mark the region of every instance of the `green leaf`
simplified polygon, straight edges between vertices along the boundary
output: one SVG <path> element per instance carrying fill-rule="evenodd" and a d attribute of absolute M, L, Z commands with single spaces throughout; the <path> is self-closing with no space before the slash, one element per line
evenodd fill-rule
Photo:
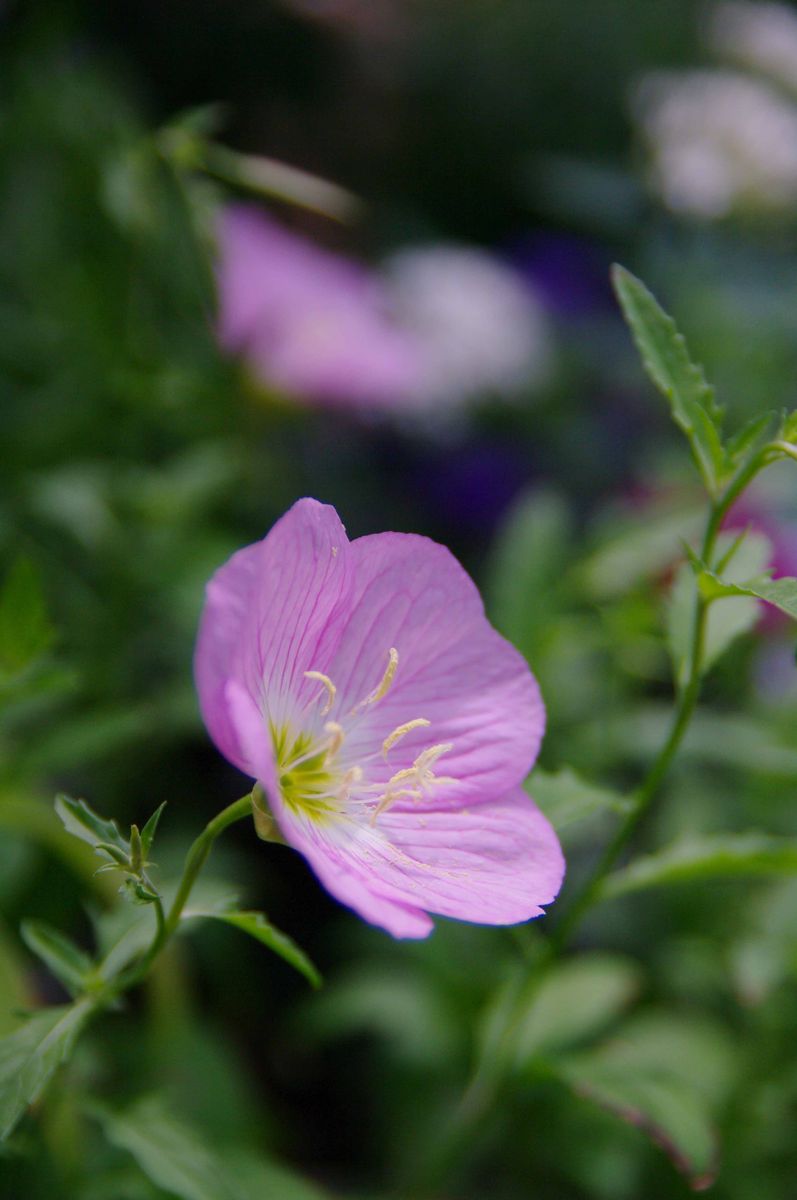
<path fill-rule="evenodd" d="M 513 504 L 495 540 L 488 576 L 489 611 L 496 627 L 524 653 L 532 654 L 538 637 L 548 624 L 556 592 L 566 566 L 572 537 L 572 522 L 564 502 L 552 492 L 536 491 L 523 496 Z"/>
<path fill-rule="evenodd" d="M 601 600 L 621 597 L 642 580 L 662 575 L 672 569 L 673 564 L 681 558 L 683 540 L 697 540 L 705 522 L 704 508 L 653 504 L 630 517 L 612 512 L 606 531 L 580 570 L 589 595 Z"/>
<path fill-rule="evenodd" d="M 688 437 L 697 464 L 709 493 L 716 496 L 726 466 L 721 437 L 722 410 L 715 401 L 713 390 L 707 382 L 700 367 L 691 360 L 685 341 L 671 317 L 664 311 L 643 283 L 622 267 L 615 265 L 612 270 L 613 285 L 648 375 L 669 401 L 674 419 Z"/>
<path fill-rule="evenodd" d="M 91 958 L 63 934 L 43 921 L 28 919 L 21 924 L 21 936 L 31 952 L 41 959 L 52 973 L 73 996 L 85 991 L 94 969 Z"/>
<path fill-rule="evenodd" d="M 708 1187 L 715 1177 L 718 1161 L 718 1141 L 715 1127 L 717 1110 L 731 1083 L 733 1063 L 733 1049 L 715 1026 L 706 1023 L 690 1022 L 669 1014 L 650 1014 L 628 1023 L 616 1038 L 595 1049 L 554 1061 L 553 1069 L 579 1096 L 589 1099 L 648 1133 L 668 1154 L 696 1191 Z"/>
<path fill-rule="evenodd" d="M 264 914 L 256 911 L 235 911 L 189 908 L 183 912 L 182 921 L 202 918 L 218 920 L 241 930 L 265 945 L 297 970 L 316 988 L 322 984 L 321 975 L 306 955 L 289 936 L 283 933 L 270 923 Z"/>
<path fill-rule="evenodd" d="M 537 767 L 523 785 L 551 822 L 558 833 L 568 826 L 598 813 L 610 811 L 620 815 L 627 810 L 627 801 L 619 794 L 609 789 L 585 781 L 570 768 L 565 768 L 553 773 Z"/>
<path fill-rule="evenodd" d="M 2 924 L 0 924 L 0 1037 L 11 1032 L 21 1024 L 21 1012 L 31 1006 L 32 999 L 25 969 L 21 958 Z"/>
<path fill-rule="evenodd" d="M 607 877 L 600 888 L 600 896 L 606 899 L 649 888 L 724 877 L 762 876 L 797 873 L 797 839 L 750 832 L 746 833 L 730 833 L 684 838 L 653 854 L 638 858 L 628 866 Z"/>
<path fill-rule="evenodd" d="M 93 1001 L 85 997 L 71 1005 L 48 1009 L 33 1015 L 19 1028 L 0 1040 L 0 1142 L 8 1137 L 29 1106 L 39 1100 L 56 1069 L 69 1057 L 77 1038 L 92 1014 Z"/>
<path fill-rule="evenodd" d="M 90 845 L 104 857 L 120 865 L 128 861 L 130 850 L 129 843 L 121 834 L 115 821 L 102 818 L 91 809 L 85 801 L 73 799 L 65 795 L 59 795 L 55 802 L 55 808 L 67 831 Z"/>
<path fill-rule="evenodd" d="M 98 1106 L 92 1109 L 110 1144 L 131 1153 L 150 1180 L 165 1191 L 181 1200 L 250 1200 L 254 1197 L 273 1198 L 280 1200 L 322 1200 L 322 1193 L 290 1171 L 239 1149 L 221 1150 L 209 1145 L 206 1137 L 173 1114 L 160 1096 L 148 1096 L 121 1112 L 114 1112 Z"/>
<path fill-rule="evenodd" d="M 140 833 L 141 847 L 145 861 L 147 860 L 156 834 L 159 822 L 167 803 L 165 800 L 152 815 L 146 823 Z"/>
<path fill-rule="evenodd" d="M 735 639 L 753 629 L 760 616 L 759 604 L 748 593 L 741 591 L 724 605 L 712 605 L 707 615 L 701 673 L 706 673 Z M 691 652 L 692 624 L 698 582 L 691 562 L 683 563 L 676 576 L 668 603 L 668 642 L 677 681 L 682 685 L 688 673 Z M 722 534 L 717 543 L 717 555 L 721 559 L 733 549 L 733 555 L 726 568 L 726 577 L 731 581 L 742 581 L 761 575 L 771 559 L 772 548 L 768 539 L 759 533 L 746 532 L 740 541 L 738 534 Z"/>
<path fill-rule="evenodd" d="M 725 446 L 725 450 L 729 467 L 736 467 L 756 448 L 757 444 L 772 423 L 775 416 L 774 412 L 768 412 L 752 418 L 741 427 L 737 432 L 727 439 Z"/>
<path fill-rule="evenodd" d="M 711 600 L 729 597 L 751 597 L 770 603 L 790 617 L 797 620 L 797 578 L 785 577 L 770 579 L 751 580 L 744 584 L 736 584 L 720 578 L 717 574 L 702 566 L 698 579 L 699 588 L 706 598 Z"/>
<path fill-rule="evenodd" d="M 623 1012 L 640 991 L 641 971 L 635 963 L 615 955 L 590 952 L 553 967 L 540 984 L 534 979 L 520 1002 L 520 1009 L 525 1011 L 516 1023 L 515 1060 L 520 1065 L 551 1054 L 595 1035 Z"/>
<path fill-rule="evenodd" d="M 32 562 L 20 557 L 7 574 L 0 589 L 0 675 L 11 677 L 18 675 L 47 649 L 54 637 L 54 630 L 47 616 L 39 574 Z"/>

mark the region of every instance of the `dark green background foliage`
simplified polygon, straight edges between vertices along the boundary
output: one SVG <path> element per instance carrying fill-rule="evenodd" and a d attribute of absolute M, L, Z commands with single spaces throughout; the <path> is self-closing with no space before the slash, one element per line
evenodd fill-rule
<path fill-rule="evenodd" d="M 768 409 L 794 408 L 797 391 L 797 220 L 749 216 L 706 224 L 673 217 L 647 188 L 643 152 L 629 116 L 628 90 L 644 71 L 705 64 L 696 4 L 514 0 L 308 5 L 249 0 L 93 4 L 5 0 L 0 19 L 0 1034 L 20 1027 L 24 1007 L 64 1003 L 83 957 L 52 974 L 38 959 L 61 961 L 48 926 L 68 934 L 87 952 L 118 937 L 106 912 L 118 882 L 61 829 L 51 807 L 56 790 L 82 796 L 125 828 L 166 803 L 154 856 L 163 880 L 205 822 L 249 786 L 212 747 L 198 717 L 190 669 L 205 579 L 236 548 L 261 536 L 293 500 L 308 493 L 336 505 L 352 537 L 390 527 L 445 540 L 479 580 L 493 621 L 528 657 L 547 697 L 548 727 L 540 774 L 528 786 L 562 833 L 572 890 L 588 870 L 665 735 L 673 696 L 667 636 L 678 668 L 682 538 L 695 542 L 702 499 L 686 445 L 643 373 L 608 286 L 608 265 L 617 258 L 643 277 L 669 308 L 714 382 L 734 427 Z M 671 1200 L 714 1177 L 716 1200 L 779 1200 L 794 1193 L 797 1084 L 797 697 L 791 632 L 746 596 L 723 600 L 702 707 L 634 851 L 646 855 L 612 879 L 567 959 L 540 983 L 545 941 L 559 914 L 509 932 L 441 922 L 428 942 L 398 944 L 330 901 L 292 850 L 258 842 L 246 822 L 216 848 L 203 897 L 210 906 L 231 891 L 270 917 L 311 956 L 326 980 L 317 993 L 279 957 L 217 921 L 170 947 L 145 987 L 95 1025 L 51 1090 L 0 1151 L 0 1195 L 11 1200 L 206 1200 L 421 1197 L 443 1200 Z M 261 392 L 216 348 L 210 226 L 223 186 L 167 162 L 157 130 L 213 103 L 219 138 L 236 149 L 277 156 L 351 188 L 365 200 L 364 217 L 349 227 L 274 207 L 305 234 L 368 261 L 417 240 L 466 240 L 511 257 L 524 245 L 568 247 L 551 318 L 557 363 L 544 389 L 508 405 L 486 396 L 448 430 L 293 406 Z M 785 537 L 797 540 L 794 463 L 775 468 L 767 500 Z M 0 1082 L 19 1073 L 18 1060 L 1 1051 Z M 569 302 L 585 278 L 589 303 Z M 66 1043 L 47 1049 L 53 1071 Z"/>

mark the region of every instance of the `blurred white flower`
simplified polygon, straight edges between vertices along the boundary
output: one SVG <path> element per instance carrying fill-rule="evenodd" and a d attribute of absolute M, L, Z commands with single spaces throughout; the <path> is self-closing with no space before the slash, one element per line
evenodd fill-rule
<path fill-rule="evenodd" d="M 744 0 L 727 0 L 714 8 L 710 16 L 707 31 L 707 40 L 711 49 L 741 65 L 766 74 L 790 87 L 797 88 L 797 13 L 785 5 L 777 3 L 749 3 Z"/>
<path fill-rule="evenodd" d="M 633 100 L 634 112 L 650 149 L 652 182 L 672 210 L 704 218 L 720 218 L 739 208 L 775 210 L 793 206 L 797 198 L 797 109 L 766 84 L 729 70 L 679 72 L 657 72 L 645 77 L 637 87 Z"/>
<path fill-rule="evenodd" d="M 510 396 L 542 382 L 550 371 L 552 352 L 550 327 L 541 302 L 516 271 L 488 253 L 472 247 L 442 243 L 403 249 L 386 263 L 386 275 L 395 317 L 403 328 L 411 333 L 419 347 L 423 366 L 418 391 L 418 402 L 437 406 L 451 405 L 480 394 Z"/>

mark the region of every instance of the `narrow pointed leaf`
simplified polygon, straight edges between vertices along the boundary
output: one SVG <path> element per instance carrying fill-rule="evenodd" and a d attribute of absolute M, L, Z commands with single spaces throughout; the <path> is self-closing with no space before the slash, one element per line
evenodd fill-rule
<path fill-rule="evenodd" d="M 84 998 L 71 1005 L 48 1009 L 33 1015 L 19 1028 L 0 1040 L 0 1142 L 9 1136 L 29 1105 L 38 1101 L 56 1070 L 69 1056 L 80 1033 L 93 1013 L 93 1001 Z"/>
<path fill-rule="evenodd" d="M 650 888 L 718 878 L 797 874 L 797 839 L 757 833 L 729 833 L 683 839 L 653 854 L 636 859 L 633 863 L 607 877 L 601 886 L 600 895 L 606 899 Z"/>
<path fill-rule="evenodd" d="M 622 267 L 615 265 L 612 272 L 613 284 L 648 375 L 669 401 L 674 420 L 688 437 L 696 462 L 709 492 L 715 495 L 725 468 L 725 458 L 721 437 L 722 411 L 715 401 L 713 390 L 705 379 L 702 368 L 692 361 L 683 338 L 671 317 L 665 312 L 642 282 Z"/>
<path fill-rule="evenodd" d="M 84 990 L 93 970 L 93 965 L 90 957 L 63 934 L 43 921 L 28 919 L 22 923 L 21 930 L 22 937 L 29 950 L 39 958 L 72 995 L 76 995 Z"/>
<path fill-rule="evenodd" d="M 140 833 L 141 845 L 144 858 L 147 859 L 152 846 L 161 816 L 166 806 L 165 800 L 147 821 Z"/>
<path fill-rule="evenodd" d="M 272 925 L 262 912 L 244 911 L 206 910 L 190 908 L 183 913 L 183 920 L 198 918 L 218 920 L 241 930 L 262 943 L 301 973 L 313 987 L 320 987 L 322 980 L 320 974 L 307 956 L 292 939 Z"/>

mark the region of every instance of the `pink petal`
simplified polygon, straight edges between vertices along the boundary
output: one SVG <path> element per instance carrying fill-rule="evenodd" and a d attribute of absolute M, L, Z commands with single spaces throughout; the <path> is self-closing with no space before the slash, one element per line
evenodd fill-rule
<path fill-rule="evenodd" d="M 348 537 L 334 509 L 310 498 L 298 501 L 261 541 L 238 552 L 210 579 L 195 655 L 195 675 L 203 718 L 218 748 L 238 767 L 247 772 L 249 759 L 242 755 L 238 737 L 231 721 L 225 689 L 231 679 L 240 685 L 263 715 L 263 738 L 268 738 L 267 719 L 281 725 L 290 714 L 290 705 L 306 702 L 319 687 L 304 678 L 304 670 L 315 669 L 329 657 L 329 636 L 336 636 L 338 624 L 330 619 L 346 593 L 348 582 Z"/>
<path fill-rule="evenodd" d="M 451 743 L 453 748 L 436 763 L 436 774 L 458 778 L 458 784 L 436 786 L 429 803 L 432 807 L 457 806 L 504 794 L 525 778 L 538 753 L 546 718 L 539 689 L 523 657 L 488 624 L 476 586 L 449 550 L 423 537 L 386 532 L 351 542 L 352 586 L 345 628 L 328 670 L 339 689 L 338 720 L 376 687 L 384 672 L 391 646 L 398 650 L 399 662 L 393 684 L 385 696 L 347 724 L 347 761 L 360 764 L 370 755 L 369 780 L 383 784 L 395 771 L 410 766 L 419 753 L 432 744 Z M 385 763 L 379 753 L 384 739 L 401 724 L 420 718 L 431 721 L 430 727 L 411 731 L 391 749 Z"/>
<path fill-rule="evenodd" d="M 278 797 L 272 797 L 272 804 L 283 834 L 306 858 L 323 884 L 332 894 L 369 921 L 400 937 L 423 937 L 432 929 L 424 910 L 459 919 L 497 925 L 517 923 L 542 914 L 542 906 L 554 900 L 564 875 L 564 863 L 559 843 L 549 822 L 520 788 L 499 800 L 481 804 L 467 810 L 408 813 L 389 810 L 373 826 L 349 820 L 316 823 L 286 808 Z"/>

